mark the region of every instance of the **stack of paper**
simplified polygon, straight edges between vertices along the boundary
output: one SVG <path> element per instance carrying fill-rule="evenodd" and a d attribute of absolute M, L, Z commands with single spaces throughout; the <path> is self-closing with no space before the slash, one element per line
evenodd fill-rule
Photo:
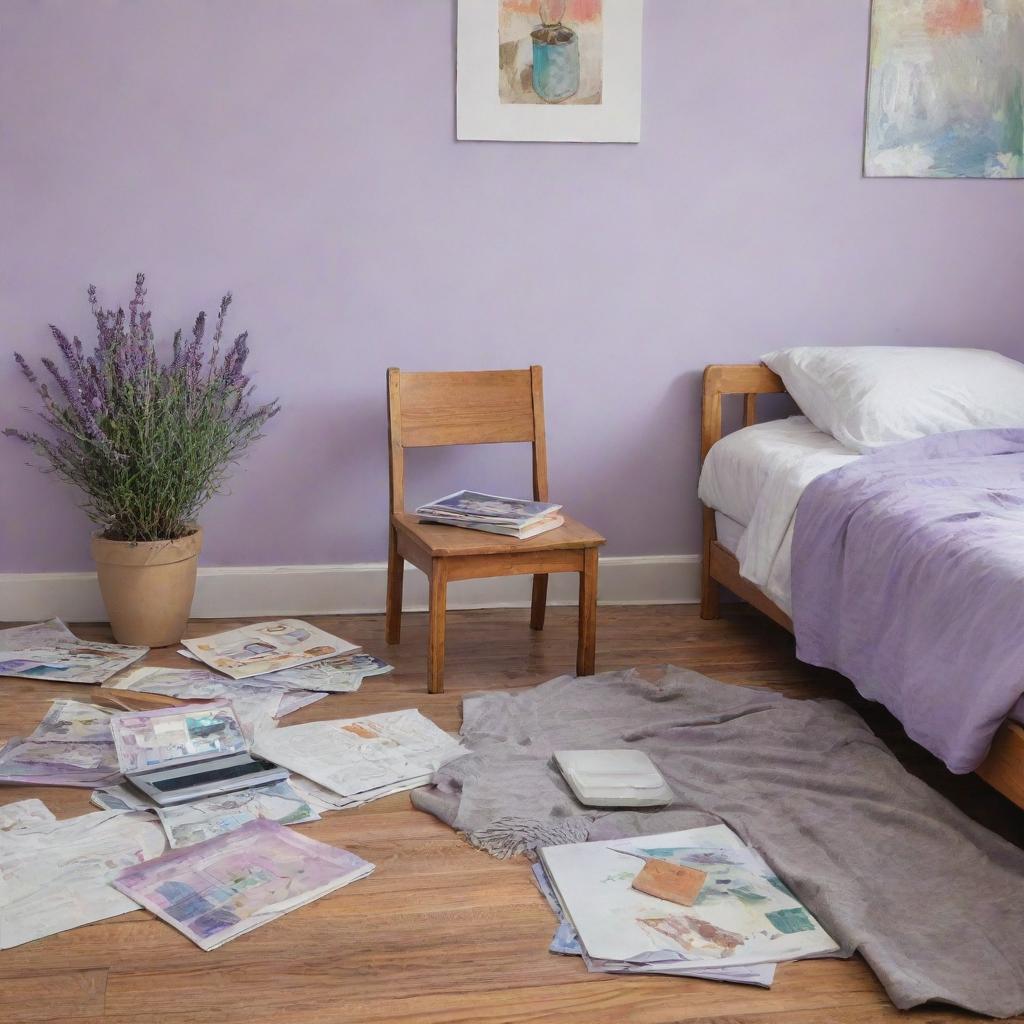
<path fill-rule="evenodd" d="M 113 882 L 119 891 L 157 915 L 207 951 L 369 874 L 374 865 L 345 850 L 329 846 L 265 820 L 255 820 L 230 833 L 166 855 L 121 872 Z"/>
<path fill-rule="evenodd" d="M 549 878 L 551 898 L 564 922 L 555 937 L 559 952 L 582 954 L 591 971 L 617 973 L 662 973 L 770 986 L 776 963 L 834 953 L 838 947 L 755 851 L 745 846 L 725 825 L 631 839 L 542 848 L 537 876 L 543 891 Z M 649 858 L 704 871 L 708 877 L 693 906 L 685 906 L 642 893 L 631 885 Z"/>
<path fill-rule="evenodd" d="M 526 539 L 557 528 L 564 524 L 564 519 L 559 513 L 561 505 L 463 490 L 418 507 L 415 512 L 422 522 L 460 527 L 522 539 Z"/>
<path fill-rule="evenodd" d="M 258 735 L 253 749 L 257 754 L 316 783 L 340 799 L 339 807 L 355 806 L 386 795 L 427 784 L 437 769 L 465 753 L 465 747 L 413 709 L 352 719 L 317 722 L 272 730 Z"/>
<path fill-rule="evenodd" d="M 120 780 L 121 775 L 110 725 L 110 714 L 91 705 L 69 700 L 55 700 L 38 727 L 26 739 L 12 738 L 0 750 L 0 783 L 90 787 L 114 784 Z"/>
<path fill-rule="evenodd" d="M 101 683 L 144 656 L 149 648 L 128 646 L 80 640 L 57 618 L 46 622 L 0 630 L 0 675 L 89 684 Z"/>

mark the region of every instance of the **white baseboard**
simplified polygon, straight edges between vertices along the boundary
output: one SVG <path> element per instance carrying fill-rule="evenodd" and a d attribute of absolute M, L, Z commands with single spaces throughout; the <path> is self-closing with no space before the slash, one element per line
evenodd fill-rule
<path fill-rule="evenodd" d="M 383 612 L 386 586 L 386 563 L 256 567 L 200 567 L 192 617 L 200 618 L 363 613 Z M 599 602 L 611 605 L 693 603 L 699 600 L 701 558 L 697 555 L 668 555 L 664 556 L 602 557 L 599 564 Z M 106 621 L 106 616 L 94 573 L 0 573 L 0 622 L 40 621 L 57 615 L 68 621 Z M 530 576 L 454 582 L 449 586 L 448 607 L 452 609 L 530 606 Z M 578 596 L 578 576 L 564 573 L 550 576 L 549 605 L 576 605 Z M 425 611 L 427 594 L 423 573 L 406 566 L 404 610 Z"/>

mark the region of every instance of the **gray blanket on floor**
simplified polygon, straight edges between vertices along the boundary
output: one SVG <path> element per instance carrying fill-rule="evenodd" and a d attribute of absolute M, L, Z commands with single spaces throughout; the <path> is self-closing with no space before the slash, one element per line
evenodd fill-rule
<path fill-rule="evenodd" d="M 466 834 L 473 843 L 501 857 L 549 844 L 667 832 L 722 820 L 759 851 L 841 945 L 844 956 L 859 951 L 874 969 L 896 1006 L 904 1009 L 935 999 L 996 1017 L 1024 1013 L 1024 853 L 972 821 L 906 771 L 854 711 L 833 700 L 793 700 L 770 691 L 722 684 L 690 671 L 669 667 L 644 677 L 635 670 L 586 678 L 560 677 L 524 693 L 482 693 L 465 698 L 462 737 L 472 752 L 438 771 L 433 785 L 413 793 L 414 804 Z M 647 751 L 669 781 L 677 799 L 663 811 L 601 812 L 578 805 L 550 760 L 556 749 L 631 747 Z"/>

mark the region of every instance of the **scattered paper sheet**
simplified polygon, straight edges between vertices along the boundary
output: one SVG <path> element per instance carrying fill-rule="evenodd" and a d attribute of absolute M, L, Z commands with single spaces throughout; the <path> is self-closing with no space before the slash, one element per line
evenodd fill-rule
<path fill-rule="evenodd" d="M 237 791 L 177 806 L 157 808 L 157 812 L 172 848 L 176 849 L 189 846 L 235 830 L 250 821 L 263 819 L 285 825 L 299 824 L 320 819 L 320 815 L 312 809 L 309 803 L 285 781 L 266 786 Z"/>
<path fill-rule="evenodd" d="M 79 640 L 58 618 L 46 622 L 0 630 L 0 675 L 89 684 L 101 683 L 141 658 L 148 652 L 148 648 Z"/>
<path fill-rule="evenodd" d="M 35 730 L 25 739 L 11 738 L 0 751 L 0 783 L 92 787 L 112 784 L 119 781 L 121 776 L 110 726 L 111 714 L 93 706 L 70 700 L 56 700 Z"/>
<path fill-rule="evenodd" d="M 176 928 L 207 951 L 369 874 L 374 866 L 350 852 L 320 843 L 274 822 L 256 819 L 236 830 L 203 843 L 168 853 L 154 861 L 124 870 L 114 881 L 116 888 Z"/>
<path fill-rule="evenodd" d="M 289 669 L 285 669 L 253 678 L 277 685 L 284 685 L 303 690 L 344 693 L 357 691 L 366 677 L 385 674 L 393 671 L 393 666 L 372 655 L 358 652 Z"/>
<path fill-rule="evenodd" d="M 246 681 L 235 681 L 216 676 L 207 669 L 142 668 L 129 672 L 112 680 L 107 684 L 108 688 L 154 693 L 188 699 L 230 699 L 247 740 L 251 743 L 259 729 L 273 726 L 276 717 L 295 709 L 290 703 L 287 711 L 282 711 L 281 700 L 287 691 L 283 688 L 271 687 Z"/>
<path fill-rule="evenodd" d="M 0 949 L 7 949 L 38 938 L 136 910 L 138 903 L 109 884 L 120 871 L 163 853 L 166 843 L 163 831 L 155 820 L 143 815 L 104 811 L 62 821 L 24 819 L 21 826 L 0 832 Z"/>
<path fill-rule="evenodd" d="M 270 673 L 326 659 L 358 650 L 357 646 L 297 619 L 282 619 L 250 625 L 212 636 L 183 641 L 183 646 L 201 661 L 235 679 Z"/>
<path fill-rule="evenodd" d="M 395 792 L 426 784 L 439 767 L 466 753 L 462 745 L 414 709 L 357 718 L 313 723 L 281 728 L 260 734 L 253 749 L 262 756 L 305 777 L 350 800 L 362 802 Z"/>
<path fill-rule="evenodd" d="M 595 959 L 698 966 L 739 966 L 791 960 L 835 952 L 837 945 L 756 853 L 723 825 L 633 839 L 544 847 L 539 855 L 561 903 L 588 954 Z M 631 882 L 644 865 L 644 856 L 701 869 L 709 878 L 692 908 L 672 904 L 632 889 Z"/>
<path fill-rule="evenodd" d="M 542 864 L 536 863 L 531 866 L 536 884 L 558 920 L 558 926 L 549 946 L 549 951 L 562 955 L 581 956 L 590 973 L 656 973 L 751 985 L 770 988 L 774 980 L 776 967 L 774 963 L 745 966 L 697 967 L 686 964 L 647 964 L 623 961 L 593 959 L 584 948 L 571 922 L 566 916 Z"/>
<path fill-rule="evenodd" d="M 0 806 L 0 831 L 8 831 L 25 828 L 30 828 L 55 821 L 55 816 L 43 802 L 36 797 Z"/>

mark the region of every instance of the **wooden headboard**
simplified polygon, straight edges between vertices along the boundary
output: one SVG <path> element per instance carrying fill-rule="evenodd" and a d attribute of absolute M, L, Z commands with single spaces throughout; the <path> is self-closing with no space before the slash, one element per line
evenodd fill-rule
<path fill-rule="evenodd" d="M 727 395 L 743 395 L 743 426 L 752 425 L 756 420 L 756 398 L 758 394 L 784 393 L 786 389 L 780 377 L 763 364 L 739 364 L 733 365 L 717 364 L 707 366 L 703 375 L 700 458 L 702 462 L 713 444 L 723 437 L 722 422 L 722 396 Z"/>

